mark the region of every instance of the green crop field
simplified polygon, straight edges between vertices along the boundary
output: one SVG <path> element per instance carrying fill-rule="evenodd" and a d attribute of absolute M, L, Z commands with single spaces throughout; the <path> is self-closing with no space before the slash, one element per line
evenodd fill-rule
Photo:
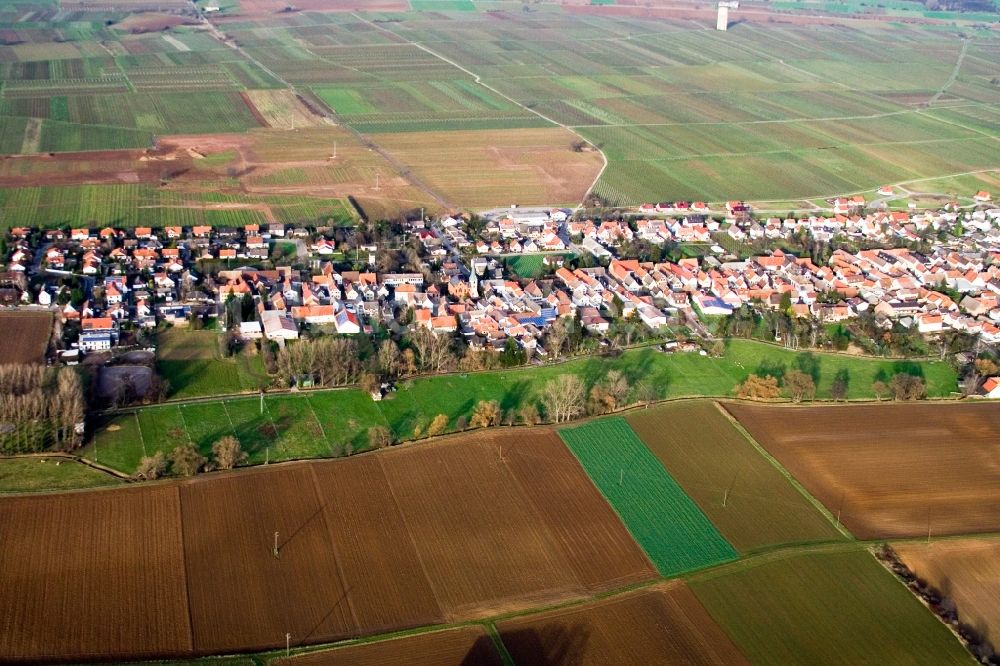
<path fill-rule="evenodd" d="M 120 480 L 110 474 L 92 468 L 76 461 L 59 458 L 26 457 L 0 459 L 0 493 L 46 492 L 90 488 L 121 484 Z"/>
<path fill-rule="evenodd" d="M 615 417 L 560 430 L 560 435 L 661 573 L 665 576 L 714 565 L 736 557 L 736 552 L 645 446 L 623 419 Z"/>
<path fill-rule="evenodd" d="M 904 664 L 970 664 L 971 658 L 951 632 L 866 551 L 857 551 L 799 555 L 775 559 L 763 558 L 696 575 L 688 584 L 700 601 L 752 664 Z"/>
<path fill-rule="evenodd" d="M 672 476 L 733 545 L 743 552 L 770 545 L 814 541 L 836 540 L 845 538 L 808 498 L 797 490 L 781 471 L 756 450 L 711 400 L 668 404 L 630 414 L 626 420 Z"/>

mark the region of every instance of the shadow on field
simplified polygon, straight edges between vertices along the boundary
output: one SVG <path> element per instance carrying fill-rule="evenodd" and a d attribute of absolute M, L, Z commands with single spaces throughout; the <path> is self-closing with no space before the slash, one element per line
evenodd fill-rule
<path fill-rule="evenodd" d="M 552 623 L 534 627 L 521 629 L 501 630 L 500 635 L 502 641 L 512 656 L 515 663 L 536 666 L 566 666 L 583 663 L 586 653 L 586 646 L 590 638 L 590 629 L 584 624 L 575 624 Z M 467 657 L 462 664 L 484 663 L 481 661 L 469 661 Z"/>

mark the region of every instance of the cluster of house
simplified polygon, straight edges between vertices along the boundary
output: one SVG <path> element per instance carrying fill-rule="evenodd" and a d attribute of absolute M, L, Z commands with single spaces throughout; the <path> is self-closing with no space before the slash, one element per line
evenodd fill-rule
<path fill-rule="evenodd" d="M 64 321 L 78 321 L 80 350 L 105 350 L 118 343 L 122 328 L 153 327 L 160 321 L 184 324 L 193 312 L 223 315 L 232 299 L 240 299 L 238 333 L 246 339 L 297 339 L 304 325 L 318 325 L 343 334 L 370 332 L 375 324 L 397 329 L 410 325 L 441 333 L 463 335 L 473 349 L 502 348 L 513 337 L 523 349 L 545 353 L 539 344 L 547 328 L 560 317 L 574 317 L 596 335 L 606 334 L 615 317 L 631 318 L 657 330 L 678 314 L 728 315 L 743 305 L 776 309 L 786 304 L 794 315 L 838 322 L 869 311 L 887 327 L 896 322 L 926 334 L 951 329 L 980 334 L 986 342 L 1000 342 L 1000 210 L 852 214 L 796 219 L 752 219 L 741 202 L 730 202 L 724 222 L 702 216 L 703 203 L 660 203 L 657 208 L 689 215 L 628 221 L 571 220 L 564 211 L 490 218 L 477 241 L 470 240 L 461 219 L 446 218 L 431 226 L 413 225 L 436 272 L 405 273 L 341 270 L 330 259 L 338 250 L 336 242 L 305 229 L 290 229 L 281 224 L 221 227 L 47 230 L 11 229 L 4 272 L 0 272 L 0 304 L 33 304 L 59 310 Z M 890 241 L 920 240 L 927 230 L 948 232 L 946 241 L 938 241 L 924 254 L 903 248 L 834 253 L 825 266 L 778 250 L 740 261 L 710 254 L 667 262 L 645 262 L 621 256 L 626 241 L 713 243 L 724 233 L 735 239 L 778 239 L 804 230 L 820 239 L 843 235 Z M 301 268 L 219 268 L 211 275 L 199 276 L 194 269 L 200 259 L 230 259 L 229 266 L 251 265 L 268 256 L 271 242 L 290 237 L 299 242 Z M 553 272 L 536 280 L 512 280 L 494 254 L 545 250 Z M 577 245 L 604 260 L 598 267 L 569 269 L 558 252 Z M 67 298 L 69 275 L 78 279 L 74 298 Z M 371 266 L 377 247 L 365 247 Z"/>

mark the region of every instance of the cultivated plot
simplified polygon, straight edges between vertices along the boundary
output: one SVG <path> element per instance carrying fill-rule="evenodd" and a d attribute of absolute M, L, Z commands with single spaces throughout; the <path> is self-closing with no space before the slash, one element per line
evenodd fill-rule
<path fill-rule="evenodd" d="M 1000 641 L 1000 605 L 996 602 L 1000 595 L 1000 542 L 992 539 L 973 539 L 937 541 L 929 544 L 894 544 L 894 548 L 902 561 L 920 578 L 926 581 L 938 591 L 943 597 L 952 601 L 957 609 L 960 621 L 972 628 L 984 639 L 995 645 Z"/>
<path fill-rule="evenodd" d="M 496 623 L 501 639 L 516 664 L 602 664 L 617 663 L 640 664 L 746 664 L 746 659 L 705 610 L 692 592 L 682 582 L 670 584 L 617 596 L 599 601 L 522 617 Z"/>
<path fill-rule="evenodd" d="M 926 403 L 840 406 L 789 407 L 731 404 L 725 406 L 749 432 L 859 539 L 891 537 L 941 535 L 1000 530 L 1000 505 L 994 500 L 1000 492 L 1000 472 L 994 463 L 1000 453 L 1000 406 L 993 404 L 939 404 Z"/>
<path fill-rule="evenodd" d="M 467 626 L 454 629 L 414 635 L 383 641 L 311 653 L 276 662 L 290 666 L 376 666 L 405 663 L 447 666 L 459 664 L 466 666 L 499 666 L 503 663 L 492 639 L 481 626 Z"/>
<path fill-rule="evenodd" d="M 769 545 L 809 541 L 837 540 L 845 538 L 810 500 L 796 489 L 780 470 L 766 460 L 736 428 L 714 402 L 708 400 L 673 403 L 628 415 L 627 421 L 684 490 L 735 547 L 744 552 Z"/>
<path fill-rule="evenodd" d="M 847 663 L 940 664 L 968 664 L 969 656 L 955 636 L 866 551 L 854 551 L 799 555 L 776 559 L 767 558 L 700 575 L 688 583 L 695 595 L 748 659 L 754 664 L 843 664 Z"/>
<path fill-rule="evenodd" d="M 560 430 L 559 434 L 589 474 L 594 483 L 611 504 L 661 573 L 666 576 L 717 564 L 736 557 L 735 550 L 645 446 L 622 418 L 614 417 Z"/>
<path fill-rule="evenodd" d="M 23 363 L 43 363 L 52 329 L 52 314 L 48 312 L 27 312 L 11 311 L 0 313 L 0 329 L 4 334 L 0 340 L 0 364 Z"/>

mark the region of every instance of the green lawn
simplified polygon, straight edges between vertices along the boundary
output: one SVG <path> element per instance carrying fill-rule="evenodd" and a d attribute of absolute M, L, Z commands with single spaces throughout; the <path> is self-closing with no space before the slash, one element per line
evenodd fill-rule
<path fill-rule="evenodd" d="M 170 383 L 170 398 L 185 398 L 254 391 L 270 383 L 259 356 L 246 350 L 230 358 L 222 358 L 219 353 L 219 333 L 211 330 L 192 330 L 181 327 L 174 327 L 158 333 L 157 369 L 159 374 Z"/>
<path fill-rule="evenodd" d="M 736 557 L 736 552 L 697 506 L 645 446 L 622 418 L 614 417 L 591 422 L 574 428 L 561 429 L 559 433 L 597 486 L 663 576 L 668 576 L 721 563 Z"/>
<path fill-rule="evenodd" d="M 122 483 L 120 479 L 72 460 L 60 458 L 25 457 L 0 459 L 0 494 L 29 492 L 58 491 L 114 485 Z"/>
<path fill-rule="evenodd" d="M 948 629 L 867 552 L 859 551 L 801 555 L 783 559 L 751 561 L 694 576 L 688 584 L 711 615 L 753 664 L 970 664 L 974 661 Z"/>
<path fill-rule="evenodd" d="M 505 412 L 537 401 L 546 382 L 562 374 L 577 374 L 590 386 L 613 369 L 623 372 L 633 386 L 648 384 L 658 397 L 731 396 L 735 385 L 760 368 L 794 367 L 803 354 L 749 340 L 731 340 L 723 357 L 718 359 L 691 353 L 665 354 L 650 348 L 629 351 L 616 357 L 590 357 L 559 364 L 502 371 L 435 376 L 400 382 L 398 389 L 377 404 L 356 389 L 267 396 L 263 415 L 256 397 L 225 400 L 213 413 L 217 429 L 198 423 L 207 407 L 202 404 L 184 406 L 182 424 L 174 406 L 155 406 L 141 409 L 138 424 L 132 413 L 117 417 L 111 423 L 120 430 L 99 429 L 83 451 L 88 458 L 97 453 L 99 461 L 131 474 L 145 447 L 150 451 L 174 448 L 178 432 L 204 447 L 217 430 L 222 433 L 222 415 L 227 415 L 238 437 L 251 454 L 251 462 L 329 454 L 331 445 L 341 446 L 349 441 L 357 451 L 367 444 L 367 429 L 374 425 L 388 425 L 399 439 L 411 439 L 416 426 L 425 427 L 438 414 L 446 414 L 452 429 L 460 416 L 468 417 L 479 400 L 497 400 Z M 827 397 L 835 373 L 842 368 L 849 372 L 849 395 L 853 398 L 873 397 L 870 386 L 879 370 L 891 373 L 904 367 L 924 375 L 930 396 L 946 396 L 956 389 L 956 374 L 947 364 L 935 362 L 898 362 L 843 355 L 815 354 L 810 358 L 820 376 L 818 396 Z M 210 392 L 233 391 L 235 384 L 225 385 L 194 377 L 191 370 L 183 370 L 182 391 L 197 394 L 191 386 Z M 315 416 L 297 406 L 296 401 L 310 401 Z M 205 361 L 210 369 L 229 364 L 231 360 Z M 194 365 L 203 359 L 179 362 Z M 153 419 L 149 413 L 164 415 Z"/>

